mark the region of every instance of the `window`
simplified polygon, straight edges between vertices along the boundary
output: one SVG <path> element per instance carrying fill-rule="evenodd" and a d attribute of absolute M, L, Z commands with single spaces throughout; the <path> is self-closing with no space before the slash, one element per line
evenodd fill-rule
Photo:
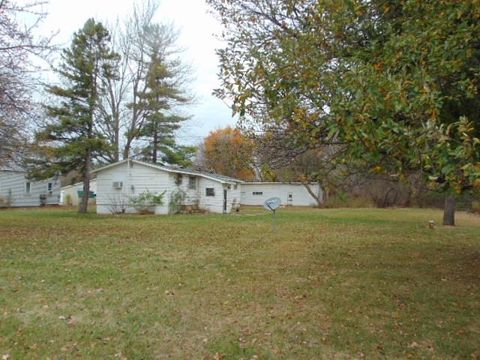
<path fill-rule="evenodd" d="M 182 183 L 182 174 L 176 174 L 175 179 L 175 184 L 177 185 L 181 185 Z"/>
<path fill-rule="evenodd" d="M 206 196 L 215 196 L 215 189 L 213 188 L 206 188 Z"/>
<path fill-rule="evenodd" d="M 26 182 L 25 188 L 25 192 L 26 194 L 30 194 L 31 192 L 31 184 L 30 182 Z"/>
<path fill-rule="evenodd" d="M 238 186 L 236 183 L 233 188 L 235 190 L 237 190 Z"/>
<path fill-rule="evenodd" d="M 260 192 L 256 191 L 258 192 L 253 192 L 251 193 L 255 196 L 259 196 L 263 195 L 263 192 Z"/>
<path fill-rule="evenodd" d="M 122 189 L 123 185 L 123 182 L 121 181 L 114 181 L 112 184 L 113 188 L 118 190 Z"/>
<path fill-rule="evenodd" d="M 53 188 L 53 183 L 49 182 L 47 185 L 47 190 L 49 194 L 52 194 Z"/>
<path fill-rule="evenodd" d="M 192 176 L 190 176 L 189 179 L 189 183 L 188 188 L 194 190 L 196 189 L 196 177 Z"/>

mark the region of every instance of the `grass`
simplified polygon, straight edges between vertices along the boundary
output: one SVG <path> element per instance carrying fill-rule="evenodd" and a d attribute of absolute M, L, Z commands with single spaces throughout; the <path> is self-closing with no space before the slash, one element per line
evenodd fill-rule
<path fill-rule="evenodd" d="M 272 231 L 272 218 L 261 209 L 250 208 L 238 215 L 144 216 L 80 216 L 72 210 L 50 209 L 0 211 L 0 356 L 8 354 L 11 359 L 278 359 L 423 358 L 480 358 L 480 217 L 463 213 L 457 215 L 458 227 L 429 229 L 427 223 L 430 218 L 440 223 L 442 213 L 435 210 L 416 210 L 338 209 L 328 210 L 296 209 L 280 210 L 277 215 L 276 232 Z"/>

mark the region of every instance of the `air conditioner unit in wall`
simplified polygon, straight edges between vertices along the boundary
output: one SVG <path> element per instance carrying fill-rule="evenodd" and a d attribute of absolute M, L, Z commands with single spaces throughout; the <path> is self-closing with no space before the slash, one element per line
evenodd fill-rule
<path fill-rule="evenodd" d="M 123 182 L 119 181 L 115 181 L 114 183 L 113 181 L 113 188 L 116 189 L 122 189 L 123 186 Z"/>

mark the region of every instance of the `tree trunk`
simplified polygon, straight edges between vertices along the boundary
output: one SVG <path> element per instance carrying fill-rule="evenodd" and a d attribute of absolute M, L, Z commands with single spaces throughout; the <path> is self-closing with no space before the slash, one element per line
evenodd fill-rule
<path fill-rule="evenodd" d="M 131 143 L 130 139 L 127 139 L 127 141 L 123 150 L 123 158 L 124 160 L 129 158 L 130 157 L 130 153 Z"/>
<path fill-rule="evenodd" d="M 114 145 L 114 149 L 115 153 L 114 158 L 115 162 L 118 162 L 120 159 L 120 121 L 119 116 L 117 113 L 115 116 L 115 128 L 114 133 L 115 131 L 114 138 L 115 136 Z"/>
<path fill-rule="evenodd" d="M 155 165 L 157 162 L 157 155 L 158 139 L 157 128 L 157 124 L 156 120 L 154 120 L 153 139 L 152 159 L 152 161 Z M 158 97 L 157 100 L 158 102 Z"/>
<path fill-rule="evenodd" d="M 320 195 L 319 194 L 315 194 L 312 190 L 307 182 L 302 182 L 302 183 L 306 189 L 309 194 L 314 198 L 317 203 L 317 206 L 320 207 L 322 206 L 322 199 Z"/>
<path fill-rule="evenodd" d="M 443 221 L 443 225 L 455 226 L 455 217 L 456 201 L 455 196 L 451 195 L 447 195 L 445 201 L 444 212 Z"/>
<path fill-rule="evenodd" d="M 83 176 L 83 195 L 80 204 L 79 209 L 79 213 L 87 213 L 90 188 L 90 170 L 91 156 L 90 151 L 88 151 L 86 157 L 85 161 L 86 160 L 84 173 Z"/>

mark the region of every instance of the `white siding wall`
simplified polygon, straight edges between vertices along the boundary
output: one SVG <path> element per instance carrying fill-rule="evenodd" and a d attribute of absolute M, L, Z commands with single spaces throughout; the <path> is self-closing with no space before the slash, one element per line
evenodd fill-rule
<path fill-rule="evenodd" d="M 62 187 L 61 191 L 63 192 L 63 201 L 62 205 L 69 205 L 75 206 L 79 205 L 80 201 L 79 197 L 78 196 L 78 191 L 82 191 L 83 189 L 83 183 L 78 183 L 71 185 Z M 96 194 L 97 190 L 96 179 L 92 179 L 90 183 L 90 191 L 91 191 Z M 70 198 L 71 203 L 67 204 L 67 196 L 71 197 Z M 91 202 L 90 200 L 89 203 Z"/>
<path fill-rule="evenodd" d="M 156 193 L 161 193 L 165 191 L 163 206 L 157 207 L 156 214 L 168 214 L 170 197 L 174 193 L 180 190 L 186 193 L 184 204 L 189 205 L 198 204 L 199 208 L 216 213 L 223 213 L 224 197 L 223 190 L 227 189 L 227 212 L 231 212 L 233 203 L 240 204 L 241 192 L 240 184 L 235 190 L 235 185 L 224 185 L 218 181 L 211 180 L 200 176 L 196 176 L 196 189 L 189 189 L 189 174 L 182 174 L 181 184 L 177 184 L 177 174 L 133 162 L 131 168 L 126 162 L 97 172 L 97 214 L 111 214 L 114 207 L 118 212 L 123 205 L 126 212 L 135 212 L 134 208 L 127 205 L 131 197 L 146 190 Z M 113 189 L 113 182 L 123 182 L 123 189 Z M 213 188 L 216 196 L 206 196 L 206 188 Z"/>
<path fill-rule="evenodd" d="M 164 205 L 157 207 L 156 214 L 168 214 L 170 196 L 172 189 L 175 189 L 175 176 L 166 172 L 136 163 L 131 163 L 131 167 L 126 163 L 114 167 L 97 172 L 97 213 L 102 214 L 108 214 L 112 212 L 112 208 L 115 204 L 128 203 L 130 197 L 141 193 L 147 190 L 157 194 L 165 191 L 164 198 Z M 122 189 L 113 189 L 113 183 L 120 180 L 123 184 Z M 126 212 L 135 212 L 134 207 L 126 207 Z"/>
<path fill-rule="evenodd" d="M 235 203 L 236 206 L 240 205 L 241 193 L 241 188 L 239 183 L 236 187 L 232 184 L 227 184 L 229 185 L 224 185 L 224 189 L 227 189 L 227 211 L 225 212 L 229 213 L 233 211 L 233 207 Z M 223 210 L 223 192 L 222 194 L 222 212 Z"/>
<path fill-rule="evenodd" d="M 58 180 L 50 179 L 38 181 L 28 180 L 23 172 L 5 171 L 0 171 L 0 197 L 4 200 L 8 201 L 10 198 L 10 206 L 15 207 L 21 207 L 40 206 L 40 195 L 46 195 L 47 205 L 58 205 L 60 196 L 60 183 Z M 30 191 L 27 195 L 26 188 L 26 183 L 30 181 Z M 52 184 L 51 192 L 48 191 L 48 183 Z"/>
<path fill-rule="evenodd" d="M 229 190 L 228 197 L 228 204 L 229 208 L 227 209 L 229 213 L 230 212 L 235 209 L 232 208 L 233 205 L 238 206 L 241 204 L 241 184 L 237 184 L 236 186 L 232 185 L 231 186 L 231 190 Z"/>
<path fill-rule="evenodd" d="M 316 206 L 317 204 L 316 200 L 310 195 L 304 185 L 296 183 L 295 184 L 281 183 L 245 183 L 241 185 L 241 205 L 263 205 L 264 201 L 272 197 L 278 197 L 282 200 L 282 205 L 305 206 Z M 311 184 L 310 187 L 315 194 L 320 194 L 321 198 L 323 198 L 323 194 L 319 184 Z M 293 195 L 290 202 L 289 200 L 289 194 Z M 263 194 L 260 195 L 253 195 L 254 192 Z"/>
<path fill-rule="evenodd" d="M 223 184 L 219 182 L 204 178 L 200 178 L 200 184 L 199 188 L 200 194 L 200 200 L 199 204 L 200 208 L 204 209 L 210 212 L 217 213 L 224 213 L 224 190 L 227 190 L 227 207 L 226 212 L 229 213 L 232 211 L 232 206 L 235 200 L 238 205 L 240 201 L 241 191 L 240 185 L 237 185 L 237 189 L 232 183 L 231 185 Z M 216 196 L 206 196 L 206 188 L 213 188 Z"/>
<path fill-rule="evenodd" d="M 199 207 L 206 210 L 210 212 L 219 213 L 223 213 L 223 185 L 219 182 L 204 178 L 200 178 L 199 183 L 199 188 L 200 196 Z M 213 188 L 215 195 L 213 196 L 206 196 L 206 188 Z"/>
<path fill-rule="evenodd" d="M 179 191 L 179 190 L 184 192 L 186 196 L 185 198 L 184 205 L 194 205 L 199 203 L 200 190 L 199 187 L 199 178 L 194 176 L 195 182 L 195 189 L 189 189 L 189 180 L 190 176 L 182 173 L 181 182 L 178 186 L 176 183 L 177 176 L 175 174 L 171 174 L 174 180 L 175 186 L 172 190 L 175 191 Z"/>

